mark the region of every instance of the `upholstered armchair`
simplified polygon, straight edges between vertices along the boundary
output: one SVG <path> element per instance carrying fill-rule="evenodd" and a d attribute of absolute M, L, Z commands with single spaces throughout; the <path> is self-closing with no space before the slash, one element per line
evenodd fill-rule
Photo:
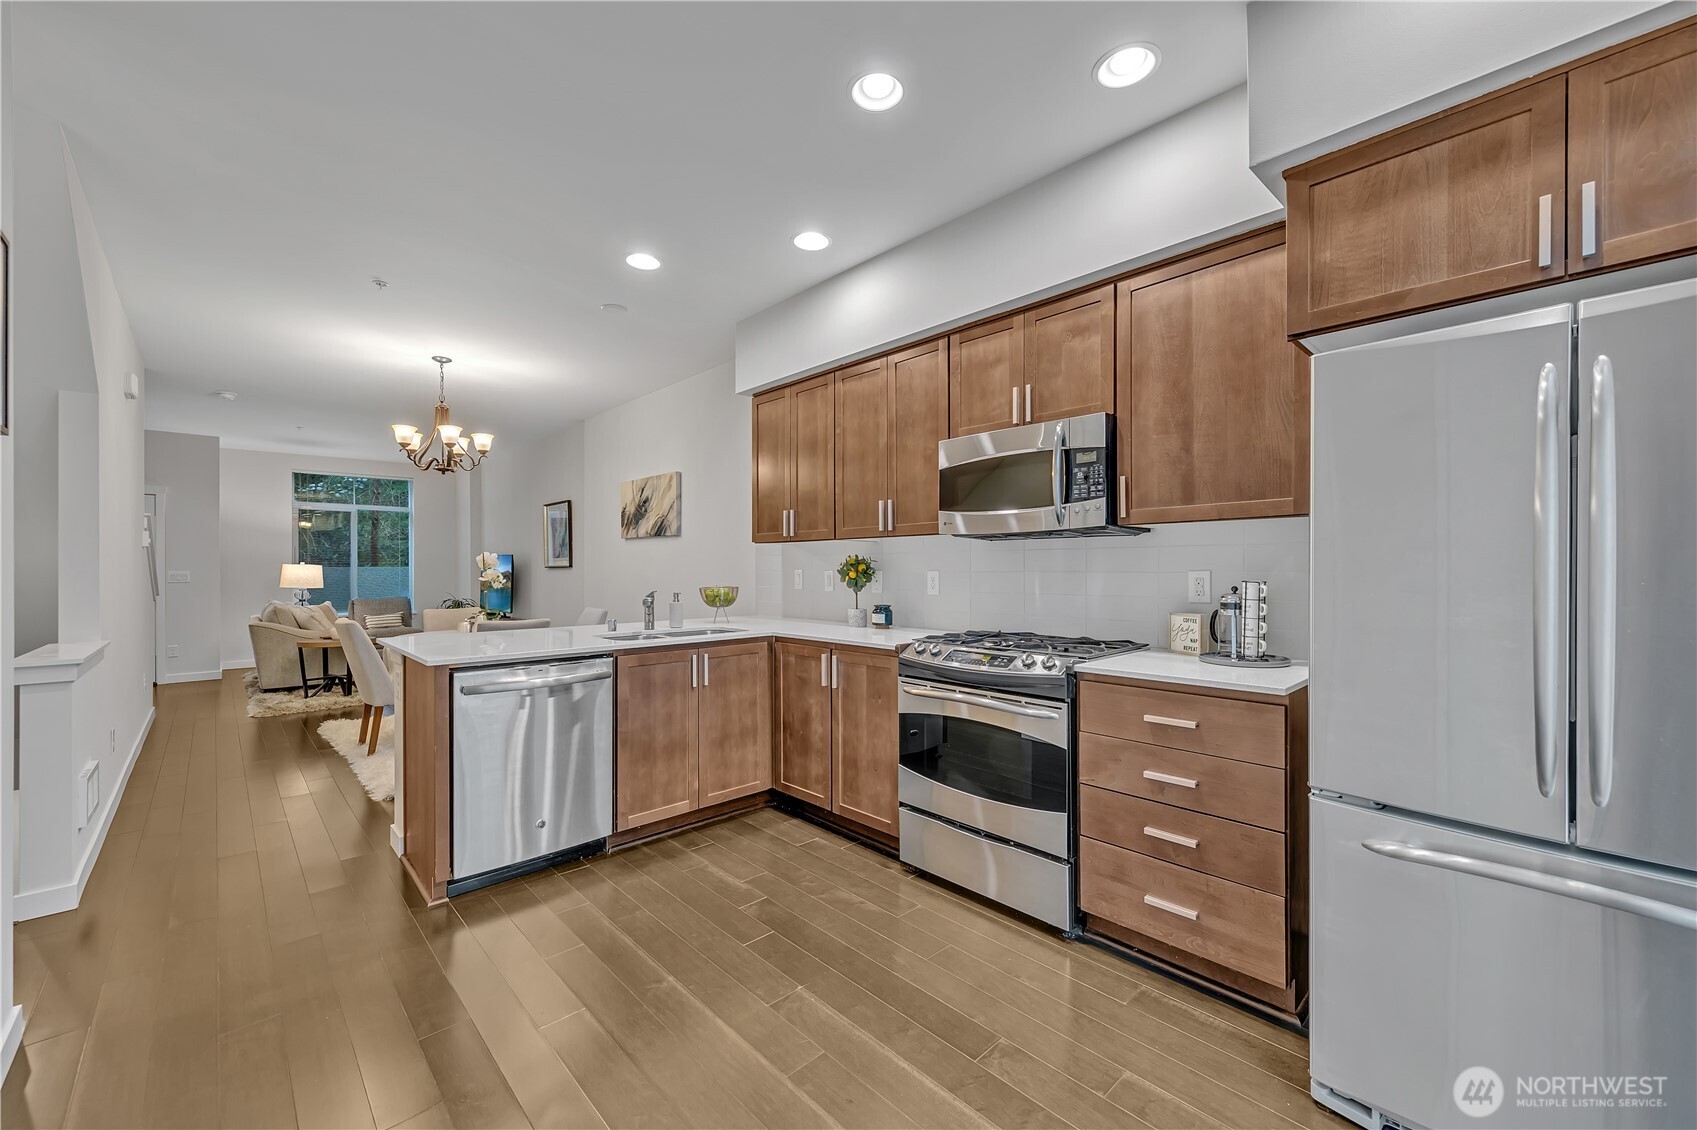
<path fill-rule="evenodd" d="M 387 598 L 357 598 L 350 601 L 348 618 L 364 628 L 369 638 L 377 639 L 406 634 L 422 630 L 414 625 L 410 600 L 405 597 Z M 373 626 L 367 622 L 370 616 L 400 614 L 402 623 L 392 626 Z"/>
<path fill-rule="evenodd" d="M 269 691 L 299 689 L 301 685 L 299 652 L 296 643 L 305 640 L 335 639 L 336 614 L 329 602 L 316 606 L 300 606 L 272 601 L 249 621 L 249 631 L 260 688 Z M 340 674 L 346 671 L 345 659 L 338 651 L 326 652 L 329 674 Z M 316 676 L 319 657 L 312 657 L 313 672 Z"/>

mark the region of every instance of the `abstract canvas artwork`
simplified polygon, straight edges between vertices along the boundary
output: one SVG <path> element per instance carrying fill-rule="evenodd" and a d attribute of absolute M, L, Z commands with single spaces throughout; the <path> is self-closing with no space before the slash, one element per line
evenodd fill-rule
<path fill-rule="evenodd" d="M 622 537 L 626 539 L 677 536 L 681 535 L 681 472 L 676 471 L 627 481 L 620 486 L 620 521 Z"/>

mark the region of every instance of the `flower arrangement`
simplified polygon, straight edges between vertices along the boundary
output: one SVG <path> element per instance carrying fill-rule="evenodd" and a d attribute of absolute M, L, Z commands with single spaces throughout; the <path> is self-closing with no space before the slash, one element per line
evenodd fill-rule
<path fill-rule="evenodd" d="M 486 619 L 497 619 L 500 614 L 486 607 L 486 597 L 489 592 L 506 588 L 510 582 L 509 576 L 500 570 L 498 555 L 492 552 L 482 552 L 477 555 L 475 563 L 479 572 L 480 606 Z"/>

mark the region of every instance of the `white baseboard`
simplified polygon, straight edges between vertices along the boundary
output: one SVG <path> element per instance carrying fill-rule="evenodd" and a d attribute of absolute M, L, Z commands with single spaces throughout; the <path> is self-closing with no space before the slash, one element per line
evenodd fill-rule
<path fill-rule="evenodd" d="M 404 836 L 392 823 L 389 837 L 392 850 L 397 857 L 401 857 L 405 855 L 404 844 Z"/>
<path fill-rule="evenodd" d="M 185 672 L 156 676 L 155 681 L 159 685 L 204 681 L 217 681 L 222 679 L 222 669 L 213 671 Z"/>
<path fill-rule="evenodd" d="M 13 1005 L 4 1010 L 4 1014 L 0 1018 L 0 1078 L 5 1078 L 20 1046 L 25 1025 L 21 1005 Z"/>
<path fill-rule="evenodd" d="M 253 669 L 256 665 L 254 661 L 251 657 L 223 660 L 221 666 L 224 671 L 247 669 Z"/>
<path fill-rule="evenodd" d="M 22 921 L 71 910 L 77 907 L 116 813 L 129 779 L 156 716 L 156 708 L 150 707 L 113 790 L 109 794 L 98 824 L 78 865 L 75 881 L 63 885 L 15 893 L 13 907 L 15 921 Z"/>

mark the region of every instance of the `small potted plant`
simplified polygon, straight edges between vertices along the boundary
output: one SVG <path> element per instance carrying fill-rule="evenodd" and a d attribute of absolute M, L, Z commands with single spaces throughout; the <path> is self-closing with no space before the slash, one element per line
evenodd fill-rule
<path fill-rule="evenodd" d="M 868 616 L 867 611 L 859 607 L 859 594 L 876 578 L 878 570 L 874 561 L 858 554 L 851 554 L 842 561 L 837 568 L 837 575 L 854 595 L 854 607 L 849 611 L 848 622 L 851 627 L 863 628 L 867 626 Z"/>

